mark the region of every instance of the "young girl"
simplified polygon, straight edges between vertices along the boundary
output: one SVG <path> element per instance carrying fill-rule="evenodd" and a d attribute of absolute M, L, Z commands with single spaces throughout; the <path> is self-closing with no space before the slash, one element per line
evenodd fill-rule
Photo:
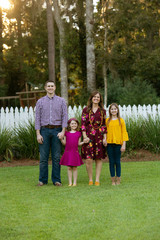
<path fill-rule="evenodd" d="M 117 104 L 116 103 L 112 103 L 109 108 L 109 118 L 106 119 L 107 135 L 107 151 L 109 159 L 110 175 L 111 175 L 112 185 L 118 185 L 120 184 L 121 170 L 121 164 L 120 160 L 121 156 L 121 152 L 124 152 L 126 148 L 126 141 L 128 141 L 128 132 L 127 134 L 125 123 L 123 119 L 121 118 L 120 117 L 119 108 Z M 115 175 L 115 167 L 116 169 L 116 178 Z"/>
<path fill-rule="evenodd" d="M 73 174 L 73 186 L 76 186 L 77 184 L 77 166 L 79 166 L 83 164 L 81 157 L 78 150 L 78 146 L 84 145 L 83 144 L 83 142 L 81 142 L 81 132 L 77 130 L 79 130 L 79 123 L 77 119 L 76 118 L 72 118 L 68 120 L 68 128 L 63 139 L 61 140 L 62 144 L 66 145 L 65 148 L 65 150 L 60 162 L 60 165 L 63 165 L 68 166 L 68 174 L 69 186 L 72 186 L 72 172 Z"/>

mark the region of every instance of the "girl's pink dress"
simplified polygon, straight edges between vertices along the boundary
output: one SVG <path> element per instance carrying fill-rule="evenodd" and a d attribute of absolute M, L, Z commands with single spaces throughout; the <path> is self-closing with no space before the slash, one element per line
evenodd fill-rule
<path fill-rule="evenodd" d="M 60 165 L 71 166 L 79 166 L 83 164 L 83 162 L 78 150 L 78 143 L 79 139 L 81 136 L 81 132 L 77 131 L 75 133 L 67 132 L 65 132 L 66 140 L 66 144 L 64 153 L 60 161 Z"/>

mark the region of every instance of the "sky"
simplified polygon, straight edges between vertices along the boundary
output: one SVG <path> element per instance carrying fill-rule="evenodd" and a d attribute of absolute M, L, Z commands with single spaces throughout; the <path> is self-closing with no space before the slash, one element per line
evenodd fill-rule
<path fill-rule="evenodd" d="M 93 4 L 96 5 L 96 3 L 99 1 L 97 0 L 93 0 Z"/>

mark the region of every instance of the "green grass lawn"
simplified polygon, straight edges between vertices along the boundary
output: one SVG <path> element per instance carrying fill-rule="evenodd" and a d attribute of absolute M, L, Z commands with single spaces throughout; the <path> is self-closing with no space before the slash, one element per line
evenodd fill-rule
<path fill-rule="evenodd" d="M 85 166 L 78 167 L 78 187 L 68 187 L 67 171 L 66 167 L 62 167 L 62 177 L 63 187 L 54 187 L 49 178 L 49 185 L 42 187 L 37 187 L 39 170 L 38 166 L 6 168 L 0 168 L 0 240 L 58 240 L 118 240 L 160 240 L 160 162 L 136 162 L 122 163 L 122 183 L 118 186 L 112 186 L 110 180 L 108 167 L 108 163 L 103 165 L 101 180 L 101 186 L 88 186 L 88 179 Z M 51 165 L 49 171 L 51 172 Z"/>

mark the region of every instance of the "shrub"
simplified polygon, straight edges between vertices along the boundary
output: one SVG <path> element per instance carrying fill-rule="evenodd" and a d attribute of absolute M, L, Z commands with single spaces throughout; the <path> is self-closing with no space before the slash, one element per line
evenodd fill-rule
<path fill-rule="evenodd" d="M 133 150 L 140 149 L 146 149 L 152 152 L 159 153 L 160 153 L 160 118 L 158 117 L 157 116 L 154 120 L 150 115 L 148 118 L 149 119 L 138 118 L 137 120 L 135 119 L 131 119 L 131 118 L 126 121 L 126 125 L 129 137 L 129 141 L 127 144 L 127 151 L 130 152 Z"/>
<path fill-rule="evenodd" d="M 128 81 L 126 85 L 123 89 L 119 96 L 119 101 L 118 101 L 120 105 L 127 105 L 125 104 L 135 105 L 152 104 L 158 104 L 159 102 L 159 98 L 158 98 L 155 90 L 151 84 L 149 84 L 145 81 L 143 81 L 135 77 L 132 83 Z"/>
<path fill-rule="evenodd" d="M 152 151 L 156 153 L 160 152 L 160 117 L 157 116 L 154 120 L 150 115 L 149 118 L 143 122 L 143 130 L 144 144 L 145 149 Z"/>
<path fill-rule="evenodd" d="M 142 131 L 143 121 L 145 121 L 141 118 L 137 119 L 138 120 L 131 118 L 130 118 L 126 120 L 126 126 L 128 133 L 129 137 L 129 141 L 127 143 L 127 151 L 130 152 L 133 150 L 142 148 L 144 143 L 144 140 L 142 136 Z"/>
<path fill-rule="evenodd" d="M 0 160 L 3 161 L 1 160 L 11 161 L 13 157 L 13 150 L 16 145 L 14 139 L 12 132 L 12 131 L 6 128 L 7 129 L 0 129 Z"/>
<path fill-rule="evenodd" d="M 16 137 L 17 149 L 18 152 L 20 157 L 26 158 L 37 159 L 39 158 L 39 149 L 37 140 L 36 135 L 35 126 L 34 128 L 34 123 L 30 122 L 24 126 L 20 125 L 15 130 Z"/>

